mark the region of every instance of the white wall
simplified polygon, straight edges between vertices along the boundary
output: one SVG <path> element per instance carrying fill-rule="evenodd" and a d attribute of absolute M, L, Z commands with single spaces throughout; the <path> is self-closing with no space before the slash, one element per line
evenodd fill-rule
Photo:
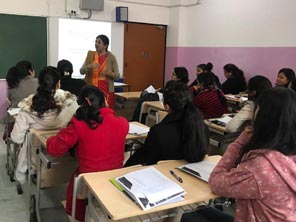
<path fill-rule="evenodd" d="M 79 10 L 79 0 L 25 0 L 25 4 L 23 0 L 10 0 L 8 1 L 0 1 L 0 13 L 38 16 L 43 16 L 48 17 L 48 65 L 56 66 L 58 59 L 58 51 L 59 47 L 58 34 L 59 27 L 58 26 L 58 18 L 70 18 L 66 12 L 66 8 L 68 10 L 72 9 L 77 11 L 78 17 L 72 17 L 72 19 L 82 19 L 88 16 L 87 12 Z M 123 29 L 124 31 L 123 23 L 116 23 L 115 10 L 115 6 L 127 6 L 129 10 L 128 13 L 129 21 L 156 24 L 168 24 L 169 18 L 169 7 L 163 7 L 151 6 L 143 4 L 138 4 L 137 3 L 146 2 L 142 0 L 130 0 L 136 3 L 126 3 L 121 1 L 109 0 L 104 0 L 104 11 L 93 11 L 92 17 L 88 20 L 112 22 L 112 52 L 116 55 L 118 62 L 121 75 L 123 71 Z M 179 0 L 164 0 L 160 1 L 156 0 L 149 0 L 148 3 L 153 4 L 167 5 L 172 4 L 179 4 Z M 97 34 L 101 34 L 99 30 Z M 82 58 L 82 64 L 84 58 Z M 96 36 L 92 37 L 95 39 Z"/>
<path fill-rule="evenodd" d="M 65 7 L 66 3 L 68 8 L 78 9 L 79 0 L 28 0 L 25 1 L 21 0 L 11 0 L 7 1 L 3 0 L 4 1 L 0 1 L 0 13 L 14 14 L 27 15 L 37 16 L 60 17 L 68 17 L 65 11 Z M 132 3 L 125 3 L 121 1 L 105 0 L 104 3 L 104 11 L 93 11 L 93 15 L 91 18 L 92 20 L 107 21 L 115 21 L 115 6 L 127 6 L 129 9 L 128 13 L 129 17 L 129 21 L 148 23 L 159 24 L 168 24 L 169 9 L 165 7 L 160 7 L 144 5 Z M 87 12 L 78 10 L 77 12 L 80 18 L 87 18 Z M 151 3 L 157 4 L 158 0 L 150 0 Z M 163 0 L 160 2 L 168 3 L 168 0 Z M 137 0 L 132 0 L 135 2 L 144 2 Z"/>
<path fill-rule="evenodd" d="M 296 46 L 296 31 L 295 27 L 296 15 L 295 11 L 296 5 L 296 0 L 261 0 L 257 1 L 243 0 L 203 0 L 201 4 L 194 7 L 180 8 L 179 23 L 179 27 L 171 36 L 179 32 L 179 39 L 168 38 L 168 46 L 209 47 L 235 47 L 239 46 L 250 47 L 279 47 L 277 46 L 287 47 Z M 172 9 L 170 13 L 175 13 Z M 173 19 L 173 14 L 169 16 Z"/>

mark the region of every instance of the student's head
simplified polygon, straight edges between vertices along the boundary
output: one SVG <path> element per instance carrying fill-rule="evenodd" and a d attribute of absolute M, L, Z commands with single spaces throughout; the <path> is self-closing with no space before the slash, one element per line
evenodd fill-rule
<path fill-rule="evenodd" d="M 96 51 L 100 53 L 103 52 L 108 51 L 109 42 L 109 38 L 105 35 L 100 35 L 96 37 L 95 45 L 96 49 Z"/>
<path fill-rule="evenodd" d="M 81 90 L 79 95 L 78 102 L 80 105 L 75 115 L 77 119 L 82 120 L 86 122 L 90 128 L 95 129 L 103 120 L 101 116 L 98 114 L 100 114 L 100 110 L 101 108 L 106 106 L 106 103 L 104 94 L 101 90 L 94 86 L 90 85 L 85 85 Z"/>
<path fill-rule="evenodd" d="M 173 115 L 179 116 L 180 127 L 180 131 L 182 140 L 181 144 L 183 144 L 182 148 L 184 158 L 189 162 L 194 162 L 201 161 L 205 155 L 205 151 L 208 146 L 208 133 L 207 128 L 204 123 L 202 116 L 198 109 L 193 105 L 192 100 L 192 95 L 187 85 L 179 81 L 175 81 L 171 80 L 165 86 L 163 95 L 164 99 L 164 104 L 166 108 L 169 112 L 168 119 L 170 114 Z"/>
<path fill-rule="evenodd" d="M 39 116 L 42 116 L 46 111 L 54 109 L 57 109 L 58 113 L 61 109 L 61 107 L 55 102 L 54 97 L 56 90 L 60 88 L 60 76 L 58 71 L 57 68 L 51 66 L 47 66 L 40 71 L 38 78 L 38 83 L 39 85 L 37 89 L 37 94 L 34 95 L 32 104 L 31 109 L 37 112 Z"/>
<path fill-rule="evenodd" d="M 215 81 L 213 77 L 214 75 L 213 73 L 209 72 L 204 72 L 200 74 L 197 77 L 199 84 L 201 88 L 201 89 L 205 89 L 215 85 Z"/>
<path fill-rule="evenodd" d="M 186 68 L 184 67 L 175 67 L 173 73 L 172 71 L 172 75 L 171 80 L 178 81 L 180 81 L 186 84 L 187 84 L 189 80 L 188 77 L 188 72 Z"/>
<path fill-rule="evenodd" d="M 276 83 L 277 86 L 288 87 L 295 79 L 295 73 L 292 69 L 288 68 L 283 68 L 279 70 Z"/>
<path fill-rule="evenodd" d="M 184 82 L 171 80 L 166 83 L 164 90 L 163 96 L 164 104 L 169 106 L 171 112 L 177 112 L 183 109 L 187 103 L 191 103 L 192 101 L 192 96 L 188 87 Z"/>
<path fill-rule="evenodd" d="M 8 71 L 6 75 L 6 78 L 7 84 L 10 89 L 18 87 L 18 85 L 20 81 L 21 74 L 21 70 L 18 67 L 14 66 L 12 67 L 11 67 Z"/>
<path fill-rule="evenodd" d="M 269 79 L 263 76 L 258 75 L 249 79 L 248 86 L 248 99 L 252 101 L 256 101 L 258 98 L 264 91 L 272 88 L 272 85 Z"/>
<path fill-rule="evenodd" d="M 242 72 L 236 65 L 232 64 L 227 64 L 223 67 L 224 71 L 224 75 L 227 79 L 228 78 L 232 76 L 232 77 L 236 77 L 244 73 L 240 73 Z"/>
<path fill-rule="evenodd" d="M 24 78 L 29 75 L 34 77 L 35 76 L 35 72 L 32 66 L 32 63 L 31 62 L 26 60 L 21 60 L 23 61 L 20 61 L 15 65 L 21 69 L 21 79 Z"/>
<path fill-rule="evenodd" d="M 73 66 L 71 62 L 67 60 L 63 60 L 65 59 L 61 60 L 60 60 L 57 65 L 57 68 L 60 74 L 61 78 L 66 78 L 71 77 L 71 76 L 73 72 Z"/>
<path fill-rule="evenodd" d="M 196 74 L 198 75 L 204 72 L 211 72 L 213 67 L 213 64 L 212 63 L 208 63 L 206 64 L 201 64 L 197 65 L 196 70 Z"/>
<path fill-rule="evenodd" d="M 273 149 L 278 151 L 286 155 L 296 154 L 296 93 L 289 89 L 282 87 L 277 87 L 272 89 L 264 91 L 259 98 L 257 103 L 258 107 L 256 113 L 254 124 L 254 132 L 249 144 L 247 144 L 245 148 L 245 152 L 256 149 Z"/>

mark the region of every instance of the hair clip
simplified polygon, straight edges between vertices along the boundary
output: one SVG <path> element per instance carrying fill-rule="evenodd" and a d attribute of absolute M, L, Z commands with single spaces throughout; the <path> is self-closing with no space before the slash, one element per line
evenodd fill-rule
<path fill-rule="evenodd" d="M 70 76 L 70 72 L 66 71 L 64 71 L 64 76 Z"/>
<path fill-rule="evenodd" d="M 85 101 L 86 100 L 88 105 L 91 106 L 91 103 L 88 97 L 85 97 Z"/>

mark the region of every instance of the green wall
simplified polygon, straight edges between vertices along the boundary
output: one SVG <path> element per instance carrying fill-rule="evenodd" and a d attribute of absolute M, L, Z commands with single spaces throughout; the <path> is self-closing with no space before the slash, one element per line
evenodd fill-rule
<path fill-rule="evenodd" d="M 31 61 L 35 69 L 36 75 L 47 63 L 47 21 L 46 17 L 40 17 L 24 16 L 14 15 L 0 14 L 0 79 L 5 79 L 6 74 L 8 69 L 19 61 L 24 59 Z"/>

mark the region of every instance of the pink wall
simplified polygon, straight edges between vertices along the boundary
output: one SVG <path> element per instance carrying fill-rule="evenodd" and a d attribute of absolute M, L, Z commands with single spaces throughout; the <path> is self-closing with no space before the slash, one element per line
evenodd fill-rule
<path fill-rule="evenodd" d="M 165 82 L 170 79 L 172 70 L 176 66 L 185 66 L 189 72 L 190 82 L 194 81 L 195 75 L 196 65 L 203 63 L 211 62 L 214 66 L 213 71 L 219 78 L 222 83 L 225 79 L 223 72 L 223 66 L 228 63 L 232 63 L 236 65 L 244 71 L 246 80 L 255 75 L 263 75 L 269 78 L 275 84 L 277 74 L 279 70 L 284 67 L 288 67 L 296 71 L 296 47 L 167 47 L 166 56 L 166 63 Z"/>
<path fill-rule="evenodd" d="M 2 118 L 6 116 L 6 111 L 8 106 L 7 99 L 7 85 L 6 80 L 1 79 L 0 82 L 0 93 L 1 91 L 0 96 L 0 118 Z"/>

